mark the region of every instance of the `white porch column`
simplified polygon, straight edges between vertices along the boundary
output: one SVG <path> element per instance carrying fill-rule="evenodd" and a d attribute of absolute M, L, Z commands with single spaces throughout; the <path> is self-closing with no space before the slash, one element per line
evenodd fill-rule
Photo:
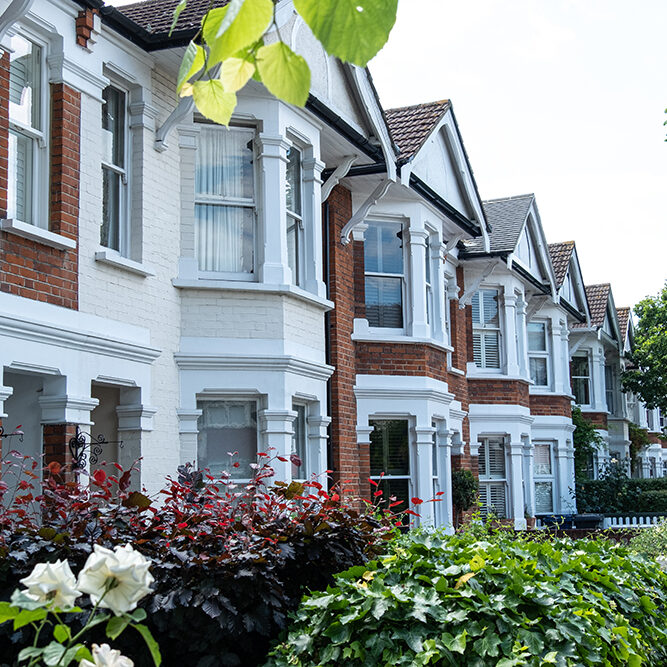
<path fill-rule="evenodd" d="M 557 498 L 557 505 L 554 509 L 555 512 L 566 513 L 570 513 L 575 511 L 573 494 L 574 488 L 574 470 L 573 466 L 574 456 L 574 449 L 571 443 L 568 441 L 559 440 L 556 445 L 555 459 L 556 467 L 556 476 L 558 489 Z"/>
<path fill-rule="evenodd" d="M 314 157 L 310 156 L 303 160 L 303 188 L 304 222 L 305 226 L 304 237 L 306 246 L 304 256 L 305 267 L 304 276 L 305 282 L 304 286 L 306 290 L 326 299 L 326 287 L 322 279 L 322 229 L 321 212 L 322 208 L 321 199 L 321 174 L 325 164 Z M 308 153 L 312 153 L 312 149 L 309 149 Z"/>
<path fill-rule="evenodd" d="M 517 298 L 515 294 L 505 292 L 503 301 L 504 319 L 504 331 L 506 363 L 506 373 L 510 376 L 518 376 L 520 373 L 520 369 L 517 356 L 516 308 Z"/>
<path fill-rule="evenodd" d="M 130 399 L 141 400 L 141 390 L 133 389 L 121 391 L 121 403 L 116 408 L 119 438 L 124 445 L 117 449 L 118 463 L 127 469 L 142 455 L 142 433 L 153 431 L 153 417 L 158 410 L 140 403 L 122 403 L 123 399 Z"/>
<path fill-rule="evenodd" d="M 292 452 L 292 446 L 294 429 L 293 425 L 298 413 L 292 410 L 267 410 L 261 410 L 259 414 L 262 426 L 263 445 L 262 449 L 272 456 L 280 456 L 288 460 L 283 462 L 275 459 L 272 464 L 275 471 L 275 479 L 289 483 L 292 479 L 292 465 L 289 459 Z"/>
<path fill-rule="evenodd" d="M 258 139 L 260 168 L 261 172 L 259 198 L 260 202 L 258 226 L 261 231 L 259 236 L 263 250 L 259 259 L 259 280 L 264 283 L 281 284 L 288 284 L 292 283 L 291 270 L 288 264 L 285 185 L 286 179 L 287 152 L 290 146 L 282 136 L 275 136 L 261 133 Z"/>
<path fill-rule="evenodd" d="M 331 417 L 319 415 L 315 415 L 307 417 L 308 433 L 308 443 L 309 453 L 312 453 L 312 459 L 310 463 L 310 469 L 307 471 L 309 479 L 312 475 L 322 475 L 328 467 L 327 461 L 328 426 L 331 422 Z"/>
<path fill-rule="evenodd" d="M 179 421 L 180 457 L 180 464 L 193 463 L 196 468 L 199 467 L 198 456 L 198 419 L 202 414 L 202 410 L 198 409 L 178 409 L 177 414 Z"/>
<path fill-rule="evenodd" d="M 4 410 L 4 403 L 13 393 L 13 388 L 0 385 L 0 419 L 8 417 Z"/>
<path fill-rule="evenodd" d="M 90 414 L 95 407 L 99 404 L 99 400 L 88 397 L 77 397 L 64 394 L 57 395 L 43 395 L 38 400 L 42 413 L 41 418 L 41 424 L 77 424 L 81 426 L 88 426 L 92 425 Z"/>
<path fill-rule="evenodd" d="M 534 517 L 535 513 L 534 474 L 534 447 L 532 442 L 527 438 L 523 444 L 524 479 L 525 483 L 524 487 L 525 497 L 524 503 L 529 516 Z"/>
<path fill-rule="evenodd" d="M 525 530 L 527 526 L 525 515 L 524 488 L 523 483 L 523 453 L 524 443 L 520 441 L 515 441 L 510 443 L 510 461 L 511 468 L 510 472 L 511 486 L 511 511 L 514 522 L 514 526 L 516 530 Z"/>
<path fill-rule="evenodd" d="M 431 263 L 432 270 L 431 283 L 433 295 L 433 308 L 431 328 L 433 339 L 449 344 L 446 332 L 447 313 L 446 312 L 448 281 L 444 271 L 444 263 L 446 256 L 446 245 L 440 242 L 440 235 L 432 237 L 430 257 L 426 259 Z"/>
<path fill-rule="evenodd" d="M 552 322 L 552 347 L 554 355 L 554 390 L 556 393 L 571 394 L 569 363 L 569 332 L 566 321 L 562 320 L 557 325 Z"/>
<path fill-rule="evenodd" d="M 434 502 L 426 502 L 433 497 L 433 458 L 434 436 L 436 429 L 432 426 L 417 426 L 414 430 L 416 436 L 415 440 L 416 456 L 416 473 L 414 477 L 416 484 L 416 496 L 425 501 L 416 510 L 420 515 L 419 525 L 424 526 L 435 526 Z M 450 488 L 451 486 L 451 472 L 450 474 Z"/>
<path fill-rule="evenodd" d="M 591 371 L 593 388 L 593 394 L 592 407 L 597 412 L 607 412 L 605 388 L 605 356 L 602 347 L 598 346 L 593 350 L 592 357 L 592 367 Z"/>
<path fill-rule="evenodd" d="M 522 295 L 517 300 L 516 308 L 517 326 L 516 336 L 517 338 L 517 351 L 519 371 L 522 377 L 529 377 L 527 345 L 527 330 L 526 315 L 527 305 Z"/>
<path fill-rule="evenodd" d="M 447 534 L 454 534 L 454 523 L 452 493 L 452 439 L 451 441 L 452 432 L 446 429 L 444 429 L 438 433 L 437 442 L 437 447 L 438 465 L 440 476 L 440 489 L 446 493 L 438 498 L 440 499 L 436 506 L 436 511 L 439 507 L 439 513 L 442 523 L 439 527 L 443 527 Z"/>
<path fill-rule="evenodd" d="M 412 325 L 411 336 L 423 338 L 430 338 L 430 326 L 428 322 L 425 285 L 426 275 L 426 241 L 428 234 L 426 229 L 411 229 L 409 231 L 409 244 L 410 260 L 408 268 L 409 272 L 409 288 L 411 292 L 412 312 Z"/>

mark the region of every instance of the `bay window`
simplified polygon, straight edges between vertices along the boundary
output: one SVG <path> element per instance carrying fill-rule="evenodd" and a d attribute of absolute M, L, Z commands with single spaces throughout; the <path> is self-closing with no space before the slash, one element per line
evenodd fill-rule
<path fill-rule="evenodd" d="M 575 398 L 576 403 L 580 405 L 589 405 L 591 401 L 590 382 L 590 366 L 588 356 L 574 356 L 572 359 L 572 388 Z"/>
<path fill-rule="evenodd" d="M 8 175 L 7 190 L 7 217 L 38 226 L 49 227 L 42 195 L 47 189 L 47 140 L 46 136 L 47 116 L 45 109 L 43 87 L 46 83 L 44 76 L 44 54 L 41 46 L 20 35 L 13 35 L 10 42 Z"/>
<path fill-rule="evenodd" d="M 535 510 L 536 514 L 552 514 L 554 511 L 554 504 L 553 500 L 554 490 L 554 482 L 552 456 L 552 447 L 550 443 L 534 443 L 534 484 Z"/>
<path fill-rule="evenodd" d="M 607 364 L 605 367 L 605 392 L 607 409 L 610 414 L 615 414 L 615 391 L 614 384 L 615 376 L 613 367 Z"/>
<path fill-rule="evenodd" d="M 366 315 L 370 327 L 403 328 L 403 304 L 404 264 L 400 225 L 382 222 L 369 222 L 365 235 L 364 248 L 365 270 L 365 293 Z"/>
<path fill-rule="evenodd" d="M 527 327 L 528 351 L 530 375 L 531 379 L 536 386 L 545 387 L 549 385 L 549 358 L 548 349 L 547 326 L 545 322 L 528 322 Z"/>
<path fill-rule="evenodd" d="M 507 518 L 507 478 L 505 445 L 503 437 L 489 437 L 480 439 L 479 458 L 479 491 L 482 515 L 487 515 L 491 513 L 498 518 Z"/>
<path fill-rule="evenodd" d="M 376 481 L 379 486 L 371 485 L 371 492 L 382 490 L 381 499 L 385 501 L 382 506 L 387 507 L 390 497 L 395 496 L 397 500 L 403 502 L 396 508 L 400 511 L 408 508 L 411 495 L 409 438 L 408 420 L 370 420 L 369 424 L 373 429 L 370 434 L 370 479 Z"/>
<path fill-rule="evenodd" d="M 250 129 L 224 127 L 202 124 L 198 139 L 195 176 L 195 249 L 200 271 L 220 274 L 220 278 L 251 280 L 255 271 L 256 218 L 255 201 L 254 152 L 254 131 Z"/>
<path fill-rule="evenodd" d="M 288 261 L 292 274 L 292 282 L 296 285 L 302 285 L 303 279 L 304 226 L 302 215 L 302 186 L 301 163 L 301 152 L 292 145 L 287 152 L 286 187 L 287 231 Z"/>
<path fill-rule="evenodd" d="M 218 477 L 223 473 L 228 473 L 233 479 L 250 479 L 253 474 L 249 464 L 257 462 L 257 444 L 258 440 L 257 419 L 257 405 L 255 400 L 241 400 L 227 399 L 199 401 L 196 407 L 203 412 L 198 419 L 198 467 L 209 469 L 211 475 Z"/>
<path fill-rule="evenodd" d="M 299 458 L 302 464 L 298 465 L 292 462 L 292 478 L 297 480 L 306 478 L 309 467 L 308 454 L 308 440 L 307 427 L 306 406 L 301 404 L 294 404 L 292 409 L 298 414 L 293 423 L 292 448 L 291 453 Z"/>
<path fill-rule="evenodd" d="M 103 131 L 102 135 L 103 205 L 103 210 L 100 245 L 115 250 L 124 255 L 129 255 L 128 200 L 127 147 L 128 129 L 127 98 L 126 93 L 110 85 L 103 91 L 102 124 Z"/>
<path fill-rule="evenodd" d="M 472 301 L 473 333 L 473 343 L 474 361 L 478 368 L 493 369 L 500 369 L 500 326 L 497 289 L 480 289 L 474 295 Z"/>

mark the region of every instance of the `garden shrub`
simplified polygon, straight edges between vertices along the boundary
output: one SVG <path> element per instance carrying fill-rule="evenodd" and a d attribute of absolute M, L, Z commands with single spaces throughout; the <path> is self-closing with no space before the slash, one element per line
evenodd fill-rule
<path fill-rule="evenodd" d="M 476 501 L 478 496 L 479 486 L 478 482 L 471 470 L 465 469 L 460 469 L 452 472 L 452 498 L 453 506 L 457 515 L 457 519 L 460 514 L 470 509 Z"/>
<path fill-rule="evenodd" d="M 650 558 L 667 557 L 667 517 L 654 527 L 648 528 L 642 528 L 635 537 L 631 540 L 630 545 L 632 548 Z"/>
<path fill-rule="evenodd" d="M 333 581 L 333 574 L 365 561 L 377 553 L 395 527 L 390 515 L 379 514 L 374 507 L 348 507 L 334 491 L 327 492 L 318 481 L 266 487 L 272 473 L 270 462 L 258 467 L 250 484 L 236 485 L 230 480 L 218 480 L 187 467 L 181 468 L 178 479 L 170 479 L 160 494 L 160 504 L 138 492 L 130 492 L 130 470 L 108 478 L 103 471 L 95 471 L 88 487 L 61 481 L 58 465 L 53 463 L 39 493 L 35 488 L 37 476 L 36 464 L 18 456 L 14 463 L 23 468 L 18 496 L 0 505 L 0 599 L 8 600 L 19 579 L 27 575 L 36 563 L 67 559 L 72 568 L 80 569 L 95 544 L 107 547 L 128 543 L 152 560 L 151 571 L 155 577 L 154 592 L 140 603 L 148 614 L 146 622 L 161 647 L 165 666 L 248 665 L 262 663 L 270 646 L 286 625 L 288 611 L 296 608 L 304 591 L 323 589 Z M 28 638 L 26 632 L 12 632 L 11 624 L 0 625 L 0 663 L 11 663 Z M 123 635 L 114 643 L 140 667 L 153 664 L 139 636 Z M 6 485 L 0 485 L 0 496 L 9 493 Z M 104 642 L 103 634 L 90 640 Z M 38 525 L 35 514 L 43 516 Z"/>
<path fill-rule="evenodd" d="M 336 585 L 305 598 L 294 616 L 285 640 L 274 649 L 266 667 L 333 665 L 386 666 L 427 664 L 508 667 L 512 665 L 665 665 L 667 660 L 667 576 L 653 563 L 626 548 L 601 540 L 542 539 L 517 536 L 513 531 L 482 535 L 473 531 L 449 537 L 421 532 L 397 540 L 383 557 L 336 576 Z"/>

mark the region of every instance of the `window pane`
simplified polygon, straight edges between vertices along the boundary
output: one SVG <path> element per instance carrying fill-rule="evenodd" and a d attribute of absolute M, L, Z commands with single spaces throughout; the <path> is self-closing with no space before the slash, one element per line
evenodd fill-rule
<path fill-rule="evenodd" d="M 366 277 L 365 288 L 366 316 L 371 327 L 401 328 L 403 325 L 402 308 L 402 279 L 396 278 Z"/>
<path fill-rule="evenodd" d="M 203 411 L 198 420 L 198 467 L 209 468 L 212 475 L 218 476 L 223 472 L 227 472 L 234 478 L 247 479 L 253 475 L 249 464 L 257 461 L 257 436 L 256 405 L 255 401 L 207 401 L 198 403 L 197 407 Z M 239 467 L 234 467 L 233 463 L 240 463 Z M 233 457 L 228 454 L 238 452 Z"/>
<path fill-rule="evenodd" d="M 547 352 L 546 341 L 546 327 L 545 323 L 538 323 L 532 322 L 527 324 L 528 340 L 528 347 L 529 351 Z"/>
<path fill-rule="evenodd" d="M 104 103 L 102 107 L 103 148 L 103 159 L 107 162 L 124 169 L 125 162 L 125 93 L 109 86 L 103 92 Z"/>
<path fill-rule="evenodd" d="M 198 143 L 195 180 L 196 194 L 251 200 L 254 198 L 253 158 L 253 141 L 254 133 L 250 130 L 229 130 L 212 127 L 202 126 L 199 136 Z"/>
<path fill-rule="evenodd" d="M 307 439 L 306 408 L 304 405 L 294 405 L 293 409 L 298 414 L 293 424 L 292 453 L 297 455 L 301 461 L 301 466 L 292 465 L 292 477 L 295 479 L 305 479 L 307 472 Z"/>
<path fill-rule="evenodd" d="M 589 377 L 589 370 L 588 357 L 577 356 L 572 358 L 572 377 Z"/>
<path fill-rule="evenodd" d="M 486 332 L 482 333 L 484 344 L 484 362 L 483 366 L 486 368 L 500 368 L 499 334 L 495 331 Z"/>
<path fill-rule="evenodd" d="M 399 225 L 388 223 L 371 222 L 366 230 L 364 244 L 365 272 L 390 273 L 403 274 L 403 257 L 402 242 L 399 236 L 401 229 Z"/>
<path fill-rule="evenodd" d="M 589 383 L 588 378 L 573 378 L 572 383 L 572 387 L 576 403 L 582 405 L 586 405 L 590 404 L 590 400 Z"/>
<path fill-rule="evenodd" d="M 530 376 L 536 386 L 547 386 L 548 382 L 547 369 L 547 358 L 535 358 L 531 357 L 529 360 L 530 366 Z"/>
<path fill-rule="evenodd" d="M 548 444 L 534 444 L 534 475 L 551 475 L 552 471 L 551 464 L 551 446 Z"/>
<path fill-rule="evenodd" d="M 301 155 L 299 150 L 291 146 L 287 154 L 288 163 L 287 168 L 286 193 L 286 200 L 287 210 L 300 216 L 302 215 L 301 202 Z"/>
<path fill-rule="evenodd" d="M 10 98 L 10 119 L 32 127 L 37 130 L 41 129 L 40 105 L 41 73 L 41 48 L 18 34 L 11 38 L 9 94 Z"/>
<path fill-rule="evenodd" d="M 553 512 L 553 482 L 541 481 L 539 482 L 535 482 L 535 508 L 536 514 L 547 514 Z"/>
<path fill-rule="evenodd" d="M 295 284 L 299 284 L 299 263 L 298 259 L 299 255 L 299 234 L 298 221 L 288 216 L 287 241 L 288 264 L 292 272 L 292 282 Z"/>
<path fill-rule="evenodd" d="M 103 213 L 100 242 L 102 246 L 120 251 L 120 209 L 121 203 L 120 199 L 121 183 L 121 176 L 117 173 L 109 169 L 103 168 Z"/>
<path fill-rule="evenodd" d="M 481 513 L 484 516 L 491 513 L 498 518 L 506 518 L 506 489 L 504 481 L 495 483 L 480 483 L 480 491 Z"/>
<path fill-rule="evenodd" d="M 8 218 L 14 218 L 27 223 L 33 223 L 32 198 L 33 155 L 34 145 L 34 140 L 16 132 L 9 131 L 9 147 L 7 207 Z"/>
<path fill-rule="evenodd" d="M 383 472 L 387 475 L 409 475 L 409 467 L 408 422 L 403 420 L 392 420 L 390 421 L 369 421 L 373 429 L 370 435 L 370 472 L 372 476 L 379 475 Z"/>
<path fill-rule="evenodd" d="M 479 453 L 479 474 L 480 478 L 489 479 L 505 479 L 505 450 L 503 440 L 494 439 L 485 439 L 480 446 Z"/>
<path fill-rule="evenodd" d="M 387 508 L 391 501 L 392 496 L 396 498 L 396 502 L 402 503 L 390 509 L 394 512 L 399 512 L 410 508 L 409 499 L 409 479 L 391 479 L 383 478 L 378 481 L 378 486 L 370 485 L 371 499 L 378 501 L 372 496 L 376 491 L 381 490 L 382 492 L 380 507 Z M 403 515 L 403 523 L 409 523 L 409 515 Z"/>
<path fill-rule="evenodd" d="M 431 282 L 431 261 L 432 263 L 431 254 L 431 246 L 430 237 L 427 237 L 426 241 L 425 258 L 425 268 L 426 282 L 430 284 Z"/>
<path fill-rule="evenodd" d="M 254 258 L 254 210 L 246 207 L 225 206 L 199 204 L 195 206 L 196 226 L 195 232 L 196 252 L 200 270 L 205 271 L 244 273 L 252 273 Z"/>
<path fill-rule="evenodd" d="M 498 294 L 497 290 L 482 290 L 483 302 L 482 314 L 483 318 L 483 323 L 494 326 L 498 326 L 499 321 L 498 316 Z"/>

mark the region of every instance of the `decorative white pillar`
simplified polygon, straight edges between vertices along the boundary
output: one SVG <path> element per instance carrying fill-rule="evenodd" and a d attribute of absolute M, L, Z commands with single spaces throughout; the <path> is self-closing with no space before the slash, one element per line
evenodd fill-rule
<path fill-rule="evenodd" d="M 591 371 L 592 379 L 592 390 L 593 394 L 591 403 L 593 408 L 596 412 L 607 412 L 605 388 L 605 359 L 604 352 L 600 344 L 593 350 L 592 357 L 592 367 Z"/>
<path fill-rule="evenodd" d="M 323 245 L 321 212 L 322 208 L 321 199 L 321 174 L 325 164 L 311 155 L 302 161 L 303 173 L 303 209 L 305 229 L 304 233 L 305 249 L 304 258 L 305 266 L 304 277 L 305 281 L 304 286 L 306 290 L 323 298 L 326 298 L 326 287 L 322 278 L 323 273 L 322 268 L 323 261 L 322 250 Z M 312 154 L 312 148 L 307 152 Z"/>
<path fill-rule="evenodd" d="M 298 413 L 292 410 L 261 410 L 259 416 L 261 420 L 264 449 L 271 456 L 282 456 L 287 461 L 274 460 L 272 464 L 275 472 L 275 479 L 289 483 L 292 479 L 292 465 L 289 459 L 292 452 L 292 446 L 294 429 L 293 425 Z"/>
<path fill-rule="evenodd" d="M 430 326 L 428 322 L 425 284 L 426 276 L 426 240 L 429 235 L 426 229 L 411 229 L 409 231 L 409 244 L 410 260 L 408 268 L 410 272 L 409 288 L 411 292 L 412 312 L 412 326 L 411 335 L 420 338 L 430 338 Z"/>
<path fill-rule="evenodd" d="M 570 441 L 559 440 L 556 445 L 555 457 L 556 461 L 557 497 L 557 505 L 554 509 L 554 513 L 571 513 L 575 511 L 574 494 L 574 449 Z"/>
<path fill-rule="evenodd" d="M 445 493 L 439 499 L 436 509 L 440 508 L 441 525 L 438 527 L 444 527 L 445 534 L 454 534 L 454 523 L 452 493 L 452 448 L 451 431 L 444 429 L 437 434 L 437 447 L 438 465 L 440 476 L 439 482 L 440 488 Z"/>
<path fill-rule="evenodd" d="M 524 481 L 525 479 L 524 492 L 525 496 L 524 503 L 527 512 L 530 517 L 534 517 L 536 510 L 535 505 L 534 482 L 534 447 L 530 439 L 526 438 L 523 443 L 523 453 Z"/>
<path fill-rule="evenodd" d="M 511 486 L 511 512 L 514 523 L 515 530 L 524 530 L 528 527 L 525 517 L 525 509 L 523 477 L 523 453 L 524 443 L 520 441 L 515 441 L 510 443 L 510 462 L 511 468 L 510 472 Z"/>
<path fill-rule="evenodd" d="M 319 415 L 307 417 L 308 433 L 308 452 L 313 454 L 307 472 L 309 478 L 315 475 L 321 475 L 328 469 L 327 461 L 328 426 L 331 422 L 331 417 Z"/>
<path fill-rule="evenodd" d="M 202 414 L 202 410 L 198 409 L 178 409 L 177 413 L 179 424 L 180 456 L 180 464 L 193 463 L 195 467 L 199 467 L 198 456 L 198 419 Z"/>
<path fill-rule="evenodd" d="M 259 199 L 263 204 L 259 207 L 260 215 L 259 223 L 261 243 L 263 250 L 259 259 L 259 281 L 271 284 L 291 284 L 292 278 L 288 262 L 287 239 L 287 217 L 285 191 L 287 158 L 287 154 L 290 144 L 281 136 L 275 136 L 261 133 L 258 139 L 260 168 L 261 172 Z"/>
<path fill-rule="evenodd" d="M 93 423 L 90 418 L 90 413 L 99 403 L 98 399 L 87 397 L 77 397 L 64 394 L 57 395 L 44 395 L 38 398 L 38 403 L 41 409 L 41 424 L 77 424 L 83 426 L 89 426 Z"/>
<path fill-rule="evenodd" d="M 521 376 L 529 378 L 527 343 L 527 327 L 526 316 L 527 304 L 522 295 L 517 300 L 516 308 L 517 326 L 516 336 L 517 338 L 517 351 L 519 371 Z"/>
<path fill-rule="evenodd" d="M 435 526 L 434 502 L 428 502 L 433 496 L 433 458 L 434 436 L 436 429 L 432 426 L 417 426 L 414 430 L 416 436 L 415 440 L 416 456 L 416 495 L 425 502 L 416 509 L 420 515 L 419 525 L 424 526 Z M 451 487 L 451 471 L 450 473 L 450 489 Z"/>
<path fill-rule="evenodd" d="M 432 268 L 431 283 L 433 298 L 433 304 L 432 323 L 430 323 L 431 335 L 435 340 L 449 344 L 446 325 L 447 317 L 446 309 L 448 284 L 444 271 L 444 262 L 446 255 L 446 245 L 441 243 L 439 235 L 431 235 L 432 242 L 430 248 L 430 257 L 427 258 Z"/>
<path fill-rule="evenodd" d="M 554 353 L 554 372 L 555 380 L 554 391 L 557 393 L 568 394 L 572 393 L 570 377 L 569 335 L 569 331 L 566 320 L 560 320 L 559 325 L 553 325 L 552 332 L 552 342 Z"/>
<path fill-rule="evenodd" d="M 515 294 L 505 292 L 503 302 L 504 316 L 505 336 L 506 374 L 515 377 L 519 375 L 520 371 L 517 355 L 516 305 L 517 299 Z"/>
<path fill-rule="evenodd" d="M 0 385 L 0 419 L 8 417 L 4 410 L 4 403 L 13 393 L 13 388 Z"/>

